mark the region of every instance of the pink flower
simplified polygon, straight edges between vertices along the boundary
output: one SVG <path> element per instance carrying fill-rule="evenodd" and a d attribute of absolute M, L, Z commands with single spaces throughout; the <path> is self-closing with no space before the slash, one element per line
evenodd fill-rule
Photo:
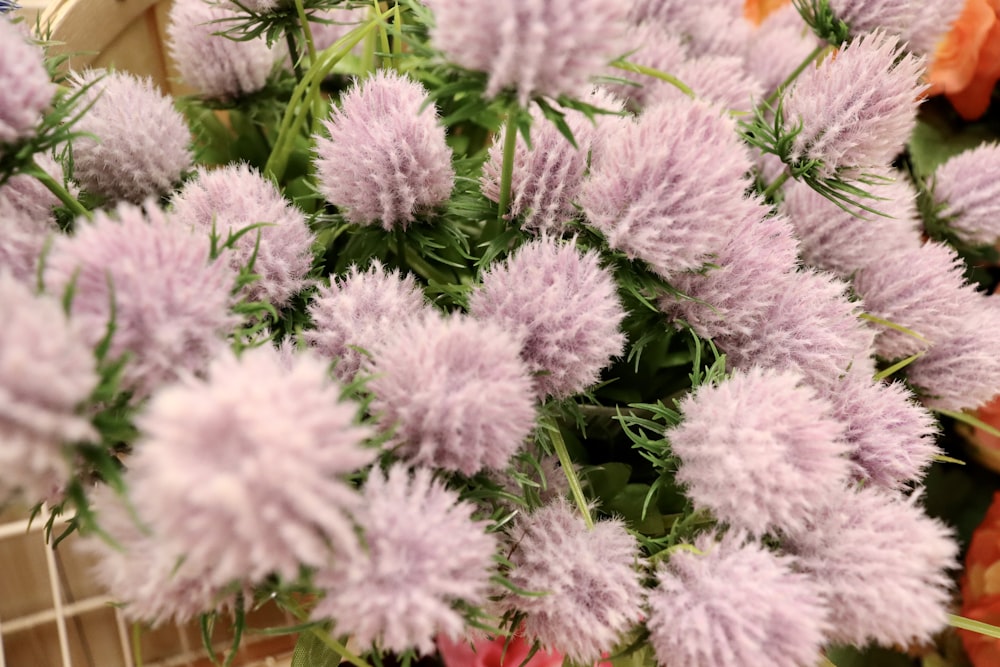
<path fill-rule="evenodd" d="M 483 638 L 472 641 L 454 641 L 443 635 L 437 637 L 437 648 L 446 667 L 563 667 L 564 659 L 562 654 L 554 650 L 548 651 L 538 650 L 529 661 L 525 661 L 531 651 L 532 644 L 524 639 L 523 635 L 519 632 L 511 637 L 501 636 L 494 638 Z M 610 661 L 596 663 L 595 667 L 614 667 Z"/>

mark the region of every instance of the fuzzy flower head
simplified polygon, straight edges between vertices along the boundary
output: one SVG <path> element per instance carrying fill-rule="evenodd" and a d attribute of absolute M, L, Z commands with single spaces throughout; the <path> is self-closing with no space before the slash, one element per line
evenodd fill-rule
<path fill-rule="evenodd" d="M 358 494 L 339 478 L 370 463 L 375 453 L 361 446 L 369 430 L 354 423 L 357 406 L 339 401 L 340 387 L 327 379 L 325 362 L 311 355 L 298 355 L 287 369 L 278 351 L 267 345 L 247 350 L 238 358 L 227 352 L 214 359 L 204 381 L 188 375 L 155 395 L 137 421 L 142 436 L 130 461 L 133 485 L 143 491 L 135 499 L 136 507 L 170 551 L 184 555 L 181 573 L 201 573 L 211 584 L 223 586 L 234 580 L 259 581 L 273 571 L 293 580 L 301 564 L 319 566 L 326 562 L 331 548 L 347 551 L 355 549 L 354 530 L 346 513 L 358 507 Z"/>
<path fill-rule="evenodd" d="M 50 221 L 33 217 L 15 208 L 8 202 L 0 198 L 0 270 L 8 273 L 14 278 L 29 286 L 37 283 L 37 273 L 39 260 L 49 236 L 57 232 L 55 225 Z"/>
<path fill-rule="evenodd" d="M 878 488 L 844 489 L 831 499 L 827 507 L 812 517 L 804 530 L 796 534 L 787 544 L 803 570 L 817 582 L 830 612 L 830 631 L 828 637 L 831 641 L 862 646 L 872 640 L 884 646 L 906 646 L 927 640 L 946 625 L 951 599 L 950 590 L 952 581 L 946 570 L 957 566 L 958 548 L 950 530 L 940 522 L 925 515 L 918 504 L 916 494 L 908 498 Z"/>
<path fill-rule="evenodd" d="M 609 131 L 603 150 L 594 156 L 589 179 L 585 182 L 579 200 L 588 220 L 604 234 L 610 246 L 625 253 L 631 259 L 640 259 L 669 281 L 677 272 L 701 268 L 724 245 L 734 221 L 745 215 L 746 208 L 757 204 L 743 198 L 750 161 L 747 153 L 737 140 L 733 124 L 708 104 L 685 99 L 647 109 L 636 122 L 616 124 Z"/>
<path fill-rule="evenodd" d="M 0 206 L 8 206 L 16 212 L 39 221 L 45 220 L 54 222 L 53 209 L 60 205 L 60 200 L 40 181 L 30 174 L 17 174 L 10 177 L 0 188 Z M 50 155 L 46 153 L 34 155 L 34 159 L 41 168 L 58 183 L 63 184 L 66 179 L 62 165 Z"/>
<path fill-rule="evenodd" d="M 64 445 L 94 438 L 95 434 L 88 420 L 78 414 L 78 408 L 88 399 L 98 382 L 94 353 L 83 340 L 78 326 L 68 321 L 57 299 L 34 295 L 28 287 L 0 268 L 0 301 L 4 308 L 4 325 L 0 327 L 0 473 L 0 501 L 4 501 L 11 491 L 20 491 L 29 504 L 46 499 L 70 478 L 69 460 L 63 450 Z"/>
<path fill-rule="evenodd" d="M 350 382 L 369 357 L 361 350 L 369 353 L 389 337 L 394 327 L 431 311 L 412 275 L 403 275 L 397 270 L 386 270 L 378 260 L 374 260 L 368 270 L 362 271 L 356 266 L 352 266 L 347 275 L 332 280 L 329 286 L 321 286 L 307 308 L 315 326 L 303 332 L 303 336 L 313 350 L 326 358 L 336 360 L 335 373 L 342 381 Z"/>
<path fill-rule="evenodd" d="M 182 80 L 207 98 L 223 100 L 236 99 L 259 91 L 264 87 L 277 59 L 277 51 L 267 46 L 263 38 L 241 41 L 236 41 L 215 33 L 226 30 L 239 15 L 235 8 L 205 0 L 176 0 L 170 10 L 167 30 L 169 51 Z"/>
<path fill-rule="evenodd" d="M 173 102 L 154 87 L 151 79 L 137 77 L 125 72 L 107 72 L 89 71 L 75 76 L 74 86 L 86 89 L 82 96 L 81 105 L 93 104 L 73 128 L 78 132 L 87 133 L 73 139 L 73 177 L 88 191 L 111 200 L 138 203 L 148 197 L 166 194 L 192 164 L 190 132 L 183 117 L 174 107 Z"/>
<path fill-rule="evenodd" d="M 236 244 L 234 251 L 228 253 L 229 264 L 236 270 L 247 266 L 254 257 L 253 272 L 261 277 L 243 288 L 242 296 L 249 301 L 265 300 L 278 307 L 284 306 L 305 284 L 305 277 L 312 265 L 311 246 L 314 238 L 307 225 L 304 213 L 285 199 L 274 184 L 246 165 L 230 165 L 213 171 L 199 169 L 197 178 L 186 183 L 184 187 L 172 200 L 172 224 L 189 226 L 207 235 L 214 229 L 223 242 L 228 236 L 257 223 L 267 223 L 257 230 L 244 234 Z"/>
<path fill-rule="evenodd" d="M 535 412 L 531 376 L 519 355 L 520 351 L 517 339 L 495 325 L 460 316 L 443 317 L 430 313 L 421 318 L 402 323 L 395 334 L 373 350 L 372 380 L 368 385 L 374 396 L 370 411 L 378 415 L 383 429 L 393 432 L 400 456 L 413 463 L 458 471 L 470 476 L 483 469 L 502 469 L 520 448 L 534 426 Z"/>
<path fill-rule="evenodd" d="M 502 266 L 494 265 L 483 275 L 483 286 L 470 297 L 470 314 L 478 319 L 494 323 L 517 337 L 521 342 L 521 356 L 533 372 L 542 372 L 536 376 L 536 393 L 563 398 L 582 391 L 596 382 L 602 369 L 609 365 L 612 358 L 621 354 L 625 339 L 619 328 L 625 313 L 619 300 L 613 276 L 601 266 L 597 252 L 580 253 L 573 243 L 565 243 L 549 238 L 543 238 L 520 247 Z"/>
<path fill-rule="evenodd" d="M 976 148 L 959 154 L 938 167 L 933 178 L 933 198 L 943 206 L 940 216 L 948 221 L 950 229 L 965 242 L 981 245 L 994 245 L 1000 238 L 1000 187 L 995 176 L 1000 166 L 1000 144 L 983 144 Z"/>
<path fill-rule="evenodd" d="M 707 0 L 697 3 L 692 3 L 686 0 L 632 0 L 631 6 L 629 19 L 634 23 L 654 23 L 662 25 L 682 38 L 692 56 L 717 55 L 739 55 L 743 53 L 752 35 L 752 26 L 744 19 L 742 3 L 737 0 Z"/>
<path fill-rule="evenodd" d="M 685 419 L 667 435 L 673 452 L 682 460 L 676 477 L 696 506 L 710 509 L 718 519 L 758 536 L 775 530 L 800 529 L 813 511 L 838 489 L 848 475 L 847 445 L 842 426 L 832 415 L 832 406 L 795 374 L 754 368 L 736 374 L 716 385 L 703 385 L 679 404 Z"/>
<path fill-rule="evenodd" d="M 834 57 L 829 57 L 817 67 L 808 69 L 799 76 L 784 102 L 784 114 L 788 131 L 801 125 L 801 129 L 795 137 L 790 158 L 796 162 L 820 160 L 819 176 L 830 177 L 840 168 L 867 170 L 889 164 L 906 143 L 915 125 L 919 96 L 925 87 L 920 83 L 924 62 L 919 58 L 901 53 L 895 37 L 879 32 L 863 36 L 843 46 Z"/>
<path fill-rule="evenodd" d="M 341 105 L 324 124 L 330 137 L 316 137 L 318 189 L 332 203 L 340 207 L 348 221 L 364 225 L 380 224 L 387 232 L 399 226 L 405 228 L 419 215 L 437 207 L 449 198 L 454 182 L 454 171 L 451 165 L 451 152 L 445 140 L 445 131 L 438 121 L 433 104 L 425 106 L 427 91 L 418 83 L 388 70 L 380 71 L 352 88 L 341 98 Z"/>
<path fill-rule="evenodd" d="M 761 83 L 765 93 L 770 93 L 776 90 L 786 79 L 808 56 L 820 42 L 812 31 L 806 31 L 800 16 L 794 6 L 789 4 L 776 11 L 765 19 L 749 40 L 745 54 L 744 67 L 747 73 Z"/>
<path fill-rule="evenodd" d="M 675 76 L 692 89 L 698 98 L 719 106 L 727 110 L 748 111 L 763 98 L 764 88 L 758 80 L 746 71 L 743 58 L 739 56 L 707 55 L 682 61 L 672 72 Z M 670 84 L 665 84 L 655 88 L 654 92 L 647 96 L 647 101 L 651 104 L 655 104 L 684 96 L 680 89 Z"/>
<path fill-rule="evenodd" d="M 56 86 L 50 79 L 44 64 L 44 53 L 40 47 L 29 43 L 19 29 L 7 19 L 0 17 L 0 90 L 4 91 L 0 99 L 0 157 L 4 152 L 3 145 L 12 143 L 33 133 L 43 113 L 50 105 L 57 90 Z"/>
<path fill-rule="evenodd" d="M 638 545 L 620 520 L 599 521 L 590 530 L 577 510 L 561 499 L 521 518 L 512 531 L 511 544 L 515 546 L 509 558 L 514 565 L 507 577 L 519 590 L 548 593 L 540 596 L 524 596 L 511 593 L 500 601 L 501 606 L 525 613 L 524 632 L 528 640 L 538 640 L 544 648 L 556 650 L 577 663 L 592 663 L 616 645 L 624 633 L 640 620 L 644 593 L 637 567 L 639 558 Z"/>
<path fill-rule="evenodd" d="M 747 541 L 738 534 L 728 533 L 720 540 L 708 535 L 699 536 L 694 545 L 698 552 L 677 550 L 657 572 L 657 587 L 649 592 L 650 617 L 647 621 L 652 645 L 661 664 L 676 664 L 688 667 L 715 667 L 745 665 L 771 665 L 775 667 L 797 667 L 814 664 L 825 640 L 827 612 L 819 596 L 819 586 L 806 575 L 796 571 L 794 558 L 773 553 L 755 542 Z"/>
<path fill-rule="evenodd" d="M 350 8 L 340 6 L 336 6 L 331 8 L 317 11 L 310 15 L 310 25 L 316 50 L 321 51 L 326 49 L 370 17 L 370 6 L 358 6 Z"/>
<path fill-rule="evenodd" d="M 490 0 L 431 0 L 427 2 L 434 14 L 435 23 L 430 36 L 432 45 L 441 50 L 448 59 L 465 68 L 486 72 L 489 77 L 485 95 L 493 97 L 505 89 L 514 89 L 522 106 L 533 96 L 543 95 L 555 98 L 563 94 L 575 96 L 585 90 L 591 77 L 600 74 L 606 64 L 622 53 L 628 3 L 611 0 Z"/>
<path fill-rule="evenodd" d="M 875 2 L 868 0 L 828 0 L 835 16 L 846 23 L 853 35 L 883 30 L 897 36 L 906 46 L 909 51 L 921 54 L 932 53 L 937 43 L 947 31 L 948 27 L 962 11 L 964 0 L 936 0 L 932 2 L 915 2 L 911 0 L 882 0 Z"/>
<path fill-rule="evenodd" d="M 495 537 L 485 531 L 487 522 L 473 520 L 474 505 L 459 501 L 458 495 L 433 479 L 431 470 L 419 467 L 412 476 L 405 467 L 396 464 L 385 476 L 375 468 L 362 491 L 363 500 L 355 514 L 367 549 L 337 560 L 317 573 L 316 584 L 327 592 L 313 611 L 313 618 L 332 618 L 339 633 L 349 634 L 362 647 L 378 646 L 398 653 L 413 647 L 423 655 L 434 652 L 434 638 L 439 632 L 455 639 L 463 633 L 465 623 L 453 604 L 458 600 L 476 606 L 485 604 L 497 546 Z"/>
<path fill-rule="evenodd" d="M 687 59 L 687 46 L 681 36 L 668 30 L 664 25 L 654 21 L 649 21 L 629 26 L 625 37 L 633 50 L 628 57 L 629 62 L 672 74 Z M 675 88 L 671 84 L 646 75 L 625 71 L 609 66 L 605 72 L 608 76 L 627 81 L 628 83 L 603 82 L 602 86 L 623 100 L 627 100 L 635 107 L 641 108 L 647 105 L 653 92 L 663 87 Z"/>
<path fill-rule="evenodd" d="M 210 262 L 208 240 L 168 221 L 160 210 L 150 207 L 146 211 L 124 203 L 117 208 L 117 220 L 102 212 L 96 213 L 92 223 L 79 222 L 74 236 L 57 236 L 45 261 L 44 281 L 48 291 L 59 296 L 72 284 L 71 318 L 79 323 L 86 343 L 94 347 L 106 334 L 113 312 L 114 326 L 109 353 L 111 360 L 129 354 L 123 376 L 123 388 L 132 390 L 139 399 L 148 395 L 153 389 L 185 372 L 200 372 L 238 321 L 230 311 L 231 293 L 235 283 L 235 273 L 221 261 Z"/>

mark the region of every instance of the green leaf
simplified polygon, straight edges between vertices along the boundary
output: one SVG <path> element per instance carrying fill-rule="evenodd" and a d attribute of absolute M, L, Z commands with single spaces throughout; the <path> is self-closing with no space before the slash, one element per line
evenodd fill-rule
<path fill-rule="evenodd" d="M 595 495 L 604 500 L 610 500 L 623 491 L 631 475 L 631 466 L 625 463 L 617 462 L 608 462 L 590 469 L 586 476 Z"/>
<path fill-rule="evenodd" d="M 339 667 L 342 658 L 311 632 L 301 634 L 296 644 L 292 658 L 291 667 Z"/>
<path fill-rule="evenodd" d="M 650 489 L 648 484 L 627 484 L 623 491 L 604 505 L 605 509 L 623 516 L 632 528 L 646 535 L 661 535 L 665 533 L 662 516 L 655 504 L 647 504 L 646 500 Z M 645 517 L 643 517 L 644 506 L 646 510 Z"/>

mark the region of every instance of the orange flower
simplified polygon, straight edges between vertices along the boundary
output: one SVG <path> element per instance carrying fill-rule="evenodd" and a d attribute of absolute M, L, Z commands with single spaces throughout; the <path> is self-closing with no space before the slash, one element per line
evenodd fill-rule
<path fill-rule="evenodd" d="M 788 4 L 789 0 L 745 0 L 744 10 L 744 14 L 747 19 L 756 25 L 760 25 L 769 14 L 781 7 Z"/>
<path fill-rule="evenodd" d="M 972 446 L 972 452 L 975 459 L 983 465 L 995 471 L 1000 472 L 1000 438 L 980 428 L 971 428 L 962 426 L 961 432 Z M 977 410 L 975 416 L 985 423 L 996 428 L 1000 428 L 1000 394 L 991 401 Z"/>
<path fill-rule="evenodd" d="M 963 616 L 995 625 L 1000 625 L 1000 492 L 997 492 L 985 517 L 973 534 L 966 557 L 965 568 L 961 583 L 963 603 L 961 612 Z M 995 667 L 1000 664 L 1000 641 L 974 632 L 959 631 L 969 657 L 975 667 Z"/>
<path fill-rule="evenodd" d="M 927 76 L 931 85 L 928 95 L 945 94 L 958 113 L 966 120 L 973 120 L 982 116 L 988 108 L 993 90 L 1000 76 L 1000 0 L 967 0 L 965 7 L 949 33 L 937 48 Z"/>

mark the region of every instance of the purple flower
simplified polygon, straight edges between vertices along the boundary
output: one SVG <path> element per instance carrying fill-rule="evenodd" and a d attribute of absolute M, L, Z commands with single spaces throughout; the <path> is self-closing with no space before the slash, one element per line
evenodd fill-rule
<path fill-rule="evenodd" d="M 795 138 L 791 158 L 796 161 L 819 160 L 822 164 L 818 172 L 821 177 L 830 177 L 840 168 L 868 170 L 889 164 L 906 143 L 915 125 L 919 96 L 926 86 L 920 82 L 924 64 L 921 59 L 900 53 L 895 37 L 880 32 L 863 36 L 843 46 L 835 57 L 830 57 L 817 67 L 806 69 L 798 78 L 785 99 L 784 111 L 789 130 L 801 124 L 802 128 Z"/>
<path fill-rule="evenodd" d="M 0 271 L 6 271 L 14 278 L 27 285 L 35 285 L 37 281 L 38 262 L 48 237 L 58 231 L 51 220 L 35 218 L 16 208 L 2 197 L 0 192 Z"/>
<path fill-rule="evenodd" d="M 350 222 L 366 225 L 380 224 L 387 232 L 399 226 L 405 229 L 418 216 L 448 200 L 454 184 L 454 171 L 451 165 L 451 152 L 445 140 L 445 131 L 438 121 L 433 105 L 425 105 L 427 92 L 420 84 L 388 70 L 379 70 L 376 74 L 351 88 L 341 99 L 341 106 L 333 110 L 330 121 L 323 122 L 331 138 L 316 137 L 318 189 L 332 203 L 342 208 L 345 216 Z"/>
<path fill-rule="evenodd" d="M 924 339 L 884 326 L 878 326 L 877 351 L 884 359 L 894 360 L 918 353 L 947 338 L 959 328 L 982 298 L 973 286 L 965 282 L 963 261 L 951 247 L 941 243 L 930 242 L 922 246 L 885 255 L 857 273 L 854 280 L 855 288 L 864 300 L 865 310 L 870 314 L 915 331 Z"/>
<path fill-rule="evenodd" d="M 820 42 L 812 31 L 808 30 L 794 6 L 789 4 L 769 15 L 749 39 L 745 55 L 745 71 L 760 83 L 765 93 L 770 93 L 776 90 L 786 79 L 808 56 Z"/>
<path fill-rule="evenodd" d="M 681 459 L 677 478 L 697 507 L 709 508 L 718 519 L 758 536 L 776 530 L 800 529 L 815 509 L 840 488 L 850 472 L 843 426 L 832 415 L 833 406 L 794 373 L 752 368 L 746 372 L 738 372 L 716 386 L 703 385 L 679 404 L 685 419 L 666 434 L 673 453 Z"/>
<path fill-rule="evenodd" d="M 598 521 L 592 530 L 588 528 L 579 512 L 562 499 L 522 517 L 511 531 L 510 542 L 512 549 L 509 558 L 514 565 L 507 577 L 520 590 L 546 594 L 538 596 L 527 596 L 510 593 L 499 602 L 502 608 L 525 613 L 524 634 L 528 640 L 538 640 L 543 648 L 557 650 L 576 663 L 592 663 L 617 645 L 622 636 L 641 618 L 644 593 L 637 567 L 640 557 L 637 543 L 620 520 Z"/>
<path fill-rule="evenodd" d="M 0 206 L 7 205 L 12 213 L 19 213 L 33 220 L 54 222 L 52 209 L 60 205 L 60 201 L 49 189 L 33 176 L 26 174 L 18 174 L 10 177 L 0 188 Z M 65 177 L 62 165 L 49 154 L 38 154 L 33 157 L 37 164 L 58 183 L 64 183 Z"/>
<path fill-rule="evenodd" d="M 589 222 L 604 234 L 610 246 L 625 253 L 630 259 L 640 259 L 669 281 L 678 272 L 702 268 L 725 244 L 734 223 L 751 207 L 759 208 L 757 203 L 743 198 L 750 162 L 745 148 L 737 141 L 733 123 L 708 104 L 684 99 L 647 109 L 636 122 L 611 125 L 601 150 L 594 155 L 589 178 L 584 184 L 579 200 Z"/>
<path fill-rule="evenodd" d="M 657 570 L 657 587 L 649 592 L 650 615 L 646 624 L 650 631 L 650 641 L 660 664 L 676 664 L 688 667 L 740 667 L 748 665 L 770 665 L 776 667 L 797 667 L 814 664 L 825 640 L 827 611 L 819 597 L 820 587 L 807 576 L 797 571 L 794 558 L 774 553 L 730 531 L 717 542 L 715 536 L 701 535 L 693 545 L 702 553 L 680 550 L 671 554 L 668 562 Z"/>
<path fill-rule="evenodd" d="M 958 549 L 950 530 L 940 522 L 925 515 L 917 503 L 917 494 L 907 499 L 895 493 L 875 488 L 862 488 L 858 490 L 846 489 L 830 500 L 826 508 L 811 519 L 806 529 L 796 534 L 787 544 L 804 571 L 811 575 L 820 587 L 830 612 L 830 641 L 862 646 L 872 640 L 886 646 L 906 646 L 925 641 L 946 625 L 951 599 L 952 580 L 946 571 L 957 566 Z"/>
<path fill-rule="evenodd" d="M 339 401 L 340 387 L 327 379 L 326 363 L 310 355 L 299 355 L 287 369 L 276 349 L 267 345 L 246 350 L 239 358 L 227 352 L 214 359 L 204 380 L 188 376 L 156 393 L 136 421 L 142 435 L 129 462 L 133 488 L 142 490 L 135 498 L 136 508 L 170 552 L 184 555 L 177 573 L 202 576 L 210 585 L 223 586 L 234 580 L 257 582 L 272 572 L 294 580 L 301 565 L 319 566 L 326 563 L 332 550 L 349 552 L 356 547 L 353 525 L 346 513 L 359 507 L 359 496 L 339 478 L 370 463 L 376 453 L 362 446 L 370 430 L 354 423 L 358 406 Z"/>
<path fill-rule="evenodd" d="M 262 90 L 277 60 L 279 51 L 268 47 L 263 38 L 241 41 L 235 41 L 216 33 L 233 27 L 232 20 L 240 15 L 235 8 L 205 0 L 176 0 L 170 10 L 167 29 L 169 50 L 182 80 L 207 98 L 229 100 Z"/>
<path fill-rule="evenodd" d="M 560 399 L 578 393 L 597 382 L 602 369 L 609 365 L 612 358 L 621 354 L 626 339 L 618 328 L 625 314 L 618 298 L 616 284 L 611 274 L 600 266 L 600 257 L 596 252 L 580 253 L 574 243 L 565 243 L 549 238 L 543 238 L 520 247 L 503 265 L 493 265 L 483 275 L 481 288 L 473 292 L 470 301 L 470 314 L 478 319 L 495 324 L 517 337 L 521 344 L 521 357 L 536 375 L 535 386 L 539 396 L 552 395 Z"/>
<path fill-rule="evenodd" d="M 79 88 L 91 84 L 81 98 L 81 105 L 93 104 L 73 128 L 78 132 L 87 133 L 73 139 L 73 176 L 87 191 L 115 201 L 121 200 L 137 203 L 148 197 L 168 193 L 192 163 L 190 132 L 182 115 L 175 109 L 171 100 L 156 89 L 150 78 L 139 78 L 124 72 L 110 72 L 102 75 L 94 70 L 76 75 L 74 85 Z"/>
<path fill-rule="evenodd" d="M 32 135 L 44 112 L 50 105 L 57 89 L 50 79 L 44 64 L 44 54 L 39 46 L 29 43 L 19 29 L 6 18 L 0 18 L 0 90 L 4 91 L 0 99 L 0 157 L 4 154 L 3 145 L 12 143 L 22 138 Z"/>
<path fill-rule="evenodd" d="M 464 631 L 464 622 L 454 603 L 460 601 L 473 605 L 484 605 L 495 566 L 493 560 L 497 546 L 495 537 L 486 532 L 487 522 L 472 520 L 475 506 L 459 500 L 458 495 L 433 478 L 430 469 L 418 468 L 412 476 L 405 467 L 396 464 L 385 476 L 377 469 L 373 470 L 362 492 L 363 500 L 354 515 L 362 530 L 366 549 L 336 560 L 318 572 L 314 581 L 326 594 L 313 611 L 313 618 L 332 618 L 338 633 L 350 634 L 355 642 L 366 648 L 376 644 L 383 649 L 401 652 L 412 647 L 424 655 L 435 652 L 434 639 L 440 632 L 456 640 Z"/>
<path fill-rule="evenodd" d="M 829 4 L 837 18 L 844 21 L 855 34 L 883 30 L 899 37 L 910 51 L 922 54 L 932 54 L 938 42 L 948 31 L 949 26 L 957 19 L 965 3 L 961 0 L 946 0 L 935 2 L 915 2 L 908 0 L 830 0 Z"/>
<path fill-rule="evenodd" d="M 764 89 L 758 80 L 746 71 L 743 60 L 740 56 L 707 55 L 683 61 L 671 73 L 692 89 L 698 98 L 720 106 L 728 110 L 739 110 L 748 111 L 763 97 Z M 656 104 L 685 95 L 679 89 L 672 85 L 663 83 L 647 96 L 647 103 Z"/>
<path fill-rule="evenodd" d="M 699 3 L 692 3 L 681 0 L 635 0 L 630 11 L 630 19 L 637 24 L 645 21 L 658 23 L 682 37 L 692 56 L 716 55 L 737 56 L 744 52 L 752 34 L 752 25 L 744 19 L 742 3 L 730 0 L 710 0 Z"/>
<path fill-rule="evenodd" d="M 320 20 L 311 20 L 310 25 L 315 47 L 319 52 L 332 46 L 335 42 L 369 18 L 370 7 L 359 6 L 354 8 L 338 7 L 317 11 L 312 14 L 311 18 Z"/>
<path fill-rule="evenodd" d="M 935 200 L 943 206 L 940 216 L 948 220 L 949 226 L 961 240 L 980 245 L 993 245 L 1000 237 L 1000 188 L 994 175 L 1000 166 L 1000 144 L 985 144 L 957 155 L 938 167 L 933 177 L 933 195 Z"/>
<path fill-rule="evenodd" d="M 193 227 L 208 235 L 213 228 L 223 241 L 229 235 L 256 223 L 268 223 L 257 231 L 248 232 L 237 242 L 235 251 L 229 254 L 229 264 L 236 270 L 246 266 L 254 256 L 253 272 L 261 278 L 243 288 L 242 296 L 249 301 L 266 300 L 278 307 L 285 306 L 306 283 L 305 278 L 312 265 L 311 247 L 314 237 L 307 225 L 304 213 L 285 199 L 273 183 L 248 166 L 240 164 L 209 171 L 200 168 L 197 178 L 188 182 L 172 199 L 172 223 Z"/>
<path fill-rule="evenodd" d="M 902 489 L 908 482 L 919 481 L 939 450 L 935 443 L 938 427 L 935 418 L 914 400 L 912 393 L 901 383 L 874 382 L 865 377 L 850 376 L 822 393 L 833 405 L 835 418 L 846 426 L 846 437 L 859 477 L 867 482 L 888 489 Z"/>
<path fill-rule="evenodd" d="M 852 212 L 846 211 L 818 193 L 806 183 L 798 181 L 787 184 L 784 189 L 785 196 L 780 208 L 794 225 L 796 233 L 801 242 L 801 252 L 804 263 L 848 279 L 860 269 L 879 264 L 887 257 L 908 251 L 916 251 L 922 243 L 922 222 L 916 207 L 916 191 L 904 175 L 890 168 L 874 172 L 890 180 L 882 184 L 864 187 L 878 199 L 864 199 L 863 203 L 885 215 L 869 213 L 848 204 Z"/>
<path fill-rule="evenodd" d="M 371 267 L 363 272 L 353 265 L 347 276 L 331 280 L 330 287 L 322 286 L 307 308 L 316 328 L 305 330 L 302 336 L 316 352 L 329 359 L 336 359 L 335 373 L 342 381 L 349 382 L 361 368 L 367 357 L 361 350 L 370 352 L 390 336 L 394 328 L 431 310 L 411 274 L 403 275 L 397 270 L 387 271 L 378 260 L 373 260 Z"/>
<path fill-rule="evenodd" d="M 279 4 L 281 0 L 238 0 L 241 5 L 251 11 L 259 13 L 265 13 L 273 11 Z"/>
<path fill-rule="evenodd" d="M 493 97 L 506 88 L 515 89 L 521 105 L 537 94 L 555 97 L 564 94 L 575 96 L 585 90 L 591 77 L 600 74 L 604 66 L 627 48 L 622 39 L 626 26 L 627 3 L 611 0 L 539 0 L 531 2 L 520 0 L 433 0 L 426 3 L 434 13 L 435 24 L 431 30 L 431 43 L 449 59 L 464 68 L 488 72 L 487 96 Z"/>
<path fill-rule="evenodd" d="M 140 209 L 124 203 L 115 210 L 119 221 L 102 212 L 96 213 L 93 223 L 79 222 L 74 236 L 57 236 L 45 261 L 44 282 L 49 292 L 60 296 L 71 283 L 73 287 L 71 318 L 79 323 L 84 339 L 93 347 L 105 336 L 114 305 L 114 330 L 109 351 L 112 359 L 126 353 L 130 355 L 123 374 L 123 387 L 142 399 L 160 385 L 188 371 L 199 372 L 224 344 L 223 339 L 239 320 L 229 310 L 236 275 L 221 261 L 209 262 L 209 241 L 169 222 L 157 208 Z"/>
<path fill-rule="evenodd" d="M 392 432 L 400 455 L 411 463 L 458 471 L 470 475 L 485 468 L 502 469 L 520 448 L 534 426 L 535 412 L 531 377 L 519 356 L 520 349 L 516 338 L 494 325 L 459 316 L 443 318 L 432 312 L 421 318 L 400 323 L 395 334 L 373 349 L 372 381 L 368 385 L 374 396 L 371 408 L 384 430 Z"/>
<path fill-rule="evenodd" d="M 945 38 L 947 34 L 962 12 L 966 4 L 965 0 L 944 0 L 939 2 L 920 3 L 919 10 L 911 21 L 902 27 L 901 35 L 909 50 L 917 53 L 933 55 L 936 49 Z"/>
<path fill-rule="evenodd" d="M 78 326 L 68 321 L 57 300 L 33 294 L 28 287 L 4 270 L 0 270 L 0 300 L 4 309 L 4 325 L 0 327 L 0 473 L 0 501 L 5 501 L 11 492 L 20 491 L 26 501 L 30 504 L 46 499 L 67 482 L 71 474 L 70 457 L 63 447 L 76 441 L 92 440 L 96 435 L 88 420 L 80 414 L 79 409 L 97 386 L 98 379 L 93 351 L 84 343 Z"/>
<path fill-rule="evenodd" d="M 665 26 L 657 22 L 643 22 L 638 25 L 630 26 L 625 38 L 634 50 L 628 57 L 627 61 L 676 75 L 676 70 L 687 59 L 687 48 L 681 36 L 667 30 Z M 651 92 L 663 87 L 677 89 L 671 84 L 643 74 L 633 73 L 610 67 L 606 71 L 608 76 L 631 81 L 636 85 L 610 82 L 602 85 L 620 98 L 630 100 L 634 106 L 642 107 L 647 105 Z"/>

